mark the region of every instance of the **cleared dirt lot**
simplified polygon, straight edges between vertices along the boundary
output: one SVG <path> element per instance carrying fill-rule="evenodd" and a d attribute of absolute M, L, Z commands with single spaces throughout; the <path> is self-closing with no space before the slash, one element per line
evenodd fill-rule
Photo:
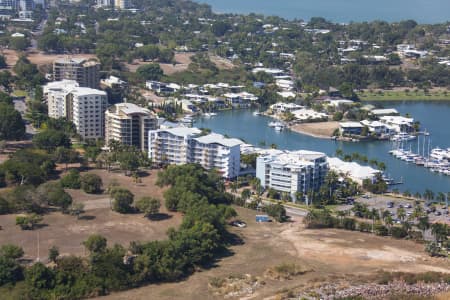
<path fill-rule="evenodd" d="M 295 219 L 293 223 L 283 224 L 270 223 L 258 224 L 254 221 L 255 212 L 238 208 L 239 216 L 248 223 L 248 227 L 242 229 L 234 228 L 230 229 L 244 240 L 244 244 L 233 246 L 230 249 L 234 254 L 217 261 L 216 267 L 196 273 L 184 281 L 177 283 L 169 283 L 150 286 L 111 295 L 101 299 L 223 299 L 225 295 L 214 295 L 207 285 L 214 277 L 224 278 L 232 275 L 236 276 L 248 274 L 256 277 L 263 278 L 264 283 L 250 293 L 233 297 L 230 299 L 268 299 L 283 290 L 297 290 L 325 282 L 331 282 L 339 278 L 345 278 L 355 280 L 372 274 L 382 269 L 389 271 L 423 272 L 428 271 L 450 272 L 450 264 L 448 260 L 430 258 L 423 250 L 423 245 L 408 241 L 400 241 L 388 238 L 383 238 L 361 233 L 337 230 L 306 230 L 303 226 L 300 219 Z M 295 277 L 291 280 L 280 281 L 263 277 L 266 270 L 282 263 L 294 263 L 306 269 L 314 270 L 303 275 Z"/>
<path fill-rule="evenodd" d="M 181 72 L 187 70 L 188 66 L 191 62 L 191 57 L 195 54 L 193 53 L 175 53 L 175 55 L 174 59 L 177 63 L 175 64 L 160 63 L 160 66 L 166 75 L 170 75 L 177 72 Z M 140 60 L 136 60 L 131 64 L 125 64 L 127 68 L 130 72 L 135 72 L 139 66 L 152 63 L 153 62 L 145 62 Z"/>
<path fill-rule="evenodd" d="M 25 258 L 36 259 L 39 239 L 40 257 L 41 261 L 46 261 L 49 247 L 58 246 L 61 254 L 70 254 L 85 255 L 84 248 L 81 244 L 88 236 L 95 233 L 103 235 L 107 238 L 110 245 L 117 243 L 126 246 L 132 241 L 149 241 L 157 239 L 165 239 L 168 227 L 179 227 L 182 218 L 180 214 L 168 213 L 162 204 L 161 211 L 162 219 L 158 221 L 152 221 L 143 217 L 143 214 L 133 214 L 123 215 L 111 211 L 109 207 L 110 203 L 108 195 L 89 195 L 79 190 L 69 191 L 75 202 L 84 202 L 86 212 L 79 220 L 75 217 L 55 212 L 44 215 L 43 227 L 32 231 L 22 231 L 15 223 L 15 215 L 8 215 L 0 216 L 0 224 L 3 228 L 0 232 L 0 244 L 12 243 L 23 247 L 25 251 Z M 105 188 L 111 180 L 116 179 L 120 185 L 129 189 L 135 196 L 135 200 L 145 195 L 156 197 L 162 200 L 162 189 L 155 187 L 156 171 L 143 179 L 141 184 L 137 185 L 132 182 L 132 178 L 127 177 L 120 173 L 109 173 L 105 171 L 96 170 L 92 172 L 102 176 Z"/>
<path fill-rule="evenodd" d="M 69 55 L 59 54 L 46 54 L 41 52 L 37 52 L 27 53 L 27 57 L 30 61 L 30 62 L 35 64 L 39 66 L 50 64 L 52 64 L 54 60 L 61 58 L 71 57 L 72 58 L 87 58 L 85 59 L 95 58 L 96 56 L 92 54 L 73 54 Z M 9 68 L 13 68 L 18 59 L 18 55 L 17 51 L 7 49 L 2 50 Z"/>
<path fill-rule="evenodd" d="M 340 127 L 338 122 L 330 121 L 331 122 L 326 122 L 306 123 L 293 125 L 291 128 L 292 130 L 303 134 L 321 138 L 330 138 L 333 134 L 336 129 Z"/>

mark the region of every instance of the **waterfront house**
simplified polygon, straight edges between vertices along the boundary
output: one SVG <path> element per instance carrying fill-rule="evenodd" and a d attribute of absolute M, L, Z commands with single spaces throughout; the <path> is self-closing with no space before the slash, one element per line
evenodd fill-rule
<path fill-rule="evenodd" d="M 362 130 L 364 127 L 365 126 L 358 122 L 340 122 L 339 125 L 339 127 L 341 135 L 361 135 L 362 131 Z"/>
<path fill-rule="evenodd" d="M 389 128 L 384 123 L 377 121 L 363 120 L 360 122 L 363 126 L 367 126 L 369 130 L 370 133 L 375 134 L 379 136 L 386 134 L 389 134 L 390 132 Z"/>
<path fill-rule="evenodd" d="M 398 116 L 399 114 L 399 113 L 396 109 L 390 108 L 388 109 L 373 109 L 369 112 L 373 115 L 379 118 L 379 117 L 386 116 Z"/>
<path fill-rule="evenodd" d="M 368 166 L 362 166 L 355 162 L 345 162 L 338 158 L 334 157 L 328 157 L 327 160 L 330 169 L 338 173 L 339 174 L 343 174 L 362 186 L 363 181 L 369 179 L 373 183 L 379 174 L 381 174 L 381 171 L 372 168 Z"/>
<path fill-rule="evenodd" d="M 289 103 L 279 102 L 270 106 L 271 109 L 273 113 L 277 114 L 289 112 L 293 112 L 292 111 L 304 108 L 303 106 L 293 103 Z"/>
<path fill-rule="evenodd" d="M 408 118 L 400 116 L 382 116 L 379 121 L 389 126 L 386 126 L 398 133 L 401 132 L 413 132 L 414 130 L 414 119 L 412 118 Z"/>

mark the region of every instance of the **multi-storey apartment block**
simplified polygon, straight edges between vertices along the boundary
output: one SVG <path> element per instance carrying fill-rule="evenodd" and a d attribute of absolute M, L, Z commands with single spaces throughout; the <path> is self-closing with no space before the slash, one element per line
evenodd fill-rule
<path fill-rule="evenodd" d="M 175 127 L 177 128 L 155 130 L 149 132 L 149 156 L 155 163 L 170 164 L 176 164 L 197 163 L 208 169 L 215 169 L 219 171 L 224 178 L 234 178 L 238 176 L 240 168 L 240 145 L 242 141 L 235 139 L 227 138 L 217 133 L 203 134 L 201 130 L 197 128 Z"/>
<path fill-rule="evenodd" d="M 278 151 L 257 157 L 256 175 L 260 180 L 262 187 L 268 188 L 272 188 L 278 191 L 289 193 L 294 200 L 297 192 L 303 193 L 305 195 L 310 191 L 317 191 L 323 183 L 329 168 L 326 158 L 324 153 L 302 150 L 290 152 L 288 151 Z"/>
<path fill-rule="evenodd" d="M 110 141 L 115 140 L 127 145 L 133 145 L 145 152 L 148 151 L 148 131 L 157 129 L 157 119 L 154 113 L 147 109 L 143 108 L 131 103 L 119 103 L 108 108 L 105 114 L 105 120 L 106 124 L 105 133 L 105 144 L 108 145 Z"/>
<path fill-rule="evenodd" d="M 66 118 L 75 124 L 78 134 L 84 139 L 96 139 L 104 137 L 104 132 L 105 122 L 104 113 L 108 105 L 107 95 L 104 91 L 83 87 L 79 87 L 77 82 L 68 80 L 57 82 L 52 82 L 44 87 L 44 94 L 47 98 L 49 115 L 52 118 Z"/>
<path fill-rule="evenodd" d="M 99 75 L 100 66 L 99 62 L 93 60 L 89 60 L 82 58 L 65 58 L 54 61 L 53 66 L 53 81 L 59 81 L 64 79 L 69 80 L 75 80 L 82 87 L 98 88 L 100 80 Z"/>

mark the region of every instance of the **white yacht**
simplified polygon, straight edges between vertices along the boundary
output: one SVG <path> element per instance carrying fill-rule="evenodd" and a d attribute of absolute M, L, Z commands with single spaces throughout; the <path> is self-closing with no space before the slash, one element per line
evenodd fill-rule
<path fill-rule="evenodd" d="M 405 132 L 401 132 L 395 135 L 391 136 L 391 141 L 398 141 L 396 142 L 403 141 L 408 141 L 413 140 L 417 137 L 409 134 Z"/>
<path fill-rule="evenodd" d="M 447 150 L 442 149 L 438 147 L 431 150 L 430 154 L 430 158 L 440 161 L 444 160 L 449 158 L 449 151 Z"/>

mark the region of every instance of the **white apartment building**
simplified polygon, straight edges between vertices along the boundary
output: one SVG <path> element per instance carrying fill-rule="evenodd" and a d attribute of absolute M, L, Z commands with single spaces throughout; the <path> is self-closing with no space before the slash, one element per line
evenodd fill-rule
<path fill-rule="evenodd" d="M 47 99 L 49 117 L 54 118 L 66 118 L 75 124 L 78 134 L 84 139 L 96 139 L 104 137 L 104 128 L 105 124 L 104 117 L 104 113 L 108 104 L 106 92 L 99 90 L 84 87 L 80 87 L 76 81 L 70 80 L 64 80 L 62 81 L 52 82 L 43 87 L 43 92 Z"/>
<path fill-rule="evenodd" d="M 131 103 L 122 103 L 111 106 L 107 109 L 105 115 L 105 144 L 109 145 L 110 141 L 115 140 L 127 145 L 132 145 L 144 152 L 148 151 L 148 131 L 157 129 L 157 118 L 151 111 Z"/>
<path fill-rule="evenodd" d="M 272 188 L 280 192 L 285 192 L 290 194 L 292 199 L 295 200 L 297 191 L 305 195 L 310 191 L 317 191 L 323 183 L 328 172 L 329 167 L 324 153 L 303 150 L 297 151 L 276 151 L 270 152 L 257 158 L 256 175 L 260 180 L 262 188 Z"/>
<path fill-rule="evenodd" d="M 84 139 L 98 139 L 104 137 L 105 119 L 104 114 L 108 104 L 106 92 L 99 90 L 83 87 L 79 87 L 71 92 L 69 95 L 69 110 L 68 119 L 74 123 L 77 129 L 77 133 Z"/>
<path fill-rule="evenodd" d="M 79 85 L 76 81 L 72 80 L 61 80 L 63 81 L 49 82 L 47 85 L 43 86 L 43 93 L 47 100 L 48 108 L 48 113 L 49 117 L 54 118 L 59 118 L 66 117 L 67 107 L 67 95 L 73 90 L 79 87 Z"/>
<path fill-rule="evenodd" d="M 174 128 L 149 131 L 149 157 L 156 163 L 180 164 L 193 163 L 198 163 L 206 169 L 215 169 L 219 171 L 224 178 L 234 178 L 238 176 L 240 169 L 240 144 L 243 142 L 237 139 L 227 138 L 219 134 L 213 133 L 202 135 L 202 131 L 197 128 L 178 127 Z"/>

